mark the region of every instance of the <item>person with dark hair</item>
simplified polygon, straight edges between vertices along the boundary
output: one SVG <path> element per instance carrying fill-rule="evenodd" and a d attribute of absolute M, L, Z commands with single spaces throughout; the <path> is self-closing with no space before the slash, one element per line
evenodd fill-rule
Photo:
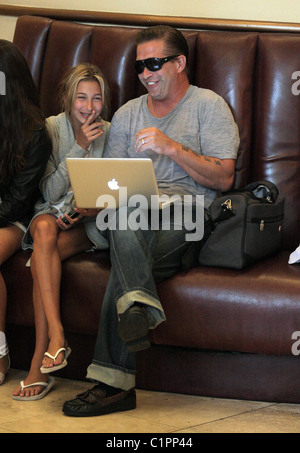
<path fill-rule="evenodd" d="M 28 376 L 13 393 L 13 399 L 29 401 L 43 398 L 53 385 L 54 379 L 48 375 L 66 366 L 71 349 L 66 340 L 60 314 L 60 300 L 61 262 L 74 255 L 84 251 L 108 247 L 107 240 L 99 235 L 95 222 L 96 210 L 87 210 L 83 215 L 76 215 L 73 195 L 66 163 L 68 157 L 101 158 L 107 140 L 110 123 L 102 119 L 103 114 L 108 115 L 110 101 L 107 83 L 98 67 L 89 63 L 84 63 L 71 68 L 64 77 L 61 83 L 60 96 L 63 112 L 46 120 L 47 129 L 52 141 L 53 149 L 40 185 L 43 198 L 35 205 L 35 214 L 23 239 L 22 245 L 24 249 L 33 249 L 30 262 L 33 281 L 33 300 L 35 311 L 36 345 Z"/>
<path fill-rule="evenodd" d="M 51 142 L 46 132 L 44 118 L 40 109 L 37 90 L 25 58 L 14 44 L 5 40 L 0 40 L 0 72 L 5 75 L 5 90 L 1 90 L 0 101 L 0 240 L 0 264 L 2 264 L 17 251 L 21 248 L 21 242 L 27 226 L 32 216 L 34 204 L 40 196 L 39 183 L 44 171 L 51 152 Z M 0 272 L 0 385 L 4 383 L 5 377 L 10 365 L 9 352 L 5 334 L 5 326 L 7 299 L 5 282 Z"/>
<path fill-rule="evenodd" d="M 138 34 L 135 66 L 138 77 L 149 93 L 128 102 L 117 111 L 112 120 L 105 157 L 132 158 L 140 157 L 152 159 L 160 193 L 169 196 L 178 195 L 183 202 L 186 196 L 195 199 L 199 195 L 204 198 L 204 208 L 208 207 L 219 191 L 229 191 L 234 179 L 235 163 L 239 142 L 238 130 L 229 107 L 223 99 L 215 93 L 189 84 L 186 69 L 188 54 L 187 45 L 182 34 L 169 27 L 158 26 L 143 30 Z M 93 360 L 88 369 L 87 378 L 97 383 L 94 387 L 64 404 L 63 413 L 70 416 L 93 416 L 136 408 L 135 379 L 135 353 L 151 346 L 148 333 L 166 319 L 156 288 L 156 283 L 173 275 L 181 269 L 185 256 L 190 250 L 191 243 L 186 237 L 189 230 L 183 220 L 175 216 L 175 208 L 170 214 L 169 228 L 165 230 L 161 215 L 159 228 L 140 228 L 132 228 L 132 209 L 127 207 L 117 209 L 115 227 L 108 230 L 111 264 L 110 276 L 102 305 L 99 328 Z M 128 228 L 120 228 L 118 221 L 122 217 L 122 225 L 126 216 Z M 193 212 L 197 213 L 196 201 L 193 205 Z"/>

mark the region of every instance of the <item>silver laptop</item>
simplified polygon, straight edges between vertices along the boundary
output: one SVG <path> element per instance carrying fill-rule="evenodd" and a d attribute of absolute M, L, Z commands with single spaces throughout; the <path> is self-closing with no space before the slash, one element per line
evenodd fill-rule
<path fill-rule="evenodd" d="M 151 202 L 151 195 L 159 195 L 157 183 L 152 160 L 147 158 L 67 158 L 66 162 L 71 184 L 74 194 L 76 204 L 78 208 L 95 208 L 108 207 L 105 203 L 107 194 L 115 198 L 116 208 L 126 204 L 131 196 L 135 195 L 143 195 L 147 200 L 150 208 Z"/>

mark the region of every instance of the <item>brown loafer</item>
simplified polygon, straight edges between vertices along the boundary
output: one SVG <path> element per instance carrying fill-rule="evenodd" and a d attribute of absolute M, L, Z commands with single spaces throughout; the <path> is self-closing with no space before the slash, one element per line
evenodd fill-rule
<path fill-rule="evenodd" d="M 137 352 L 149 348 L 151 345 L 150 341 L 148 337 L 149 325 L 147 314 L 145 308 L 137 305 L 133 305 L 121 315 L 118 327 L 119 334 L 121 338 L 126 344 L 130 352 Z"/>
<path fill-rule="evenodd" d="M 75 399 L 65 402 L 62 410 L 65 415 L 77 417 L 83 417 L 96 416 L 108 414 L 115 412 L 131 410 L 136 408 L 136 394 L 134 388 L 127 391 L 122 390 L 114 395 L 109 396 L 105 388 L 102 384 L 99 384 L 94 387 L 81 394 L 77 395 Z"/>

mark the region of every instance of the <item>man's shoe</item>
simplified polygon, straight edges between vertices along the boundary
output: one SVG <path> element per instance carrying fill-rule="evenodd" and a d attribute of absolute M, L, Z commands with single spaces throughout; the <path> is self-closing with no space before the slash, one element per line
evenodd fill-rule
<path fill-rule="evenodd" d="M 120 411 L 124 411 L 131 410 L 136 408 L 136 394 L 134 388 L 127 391 L 122 390 L 114 395 L 110 395 L 106 390 L 108 386 L 99 384 L 89 390 L 78 395 L 75 399 L 65 402 L 62 410 L 65 415 L 77 417 L 84 417 L 104 415 Z"/>
<path fill-rule="evenodd" d="M 149 348 L 151 345 L 150 341 L 148 337 L 149 325 L 147 314 L 145 308 L 137 305 L 133 305 L 120 316 L 118 328 L 119 334 L 121 338 L 127 345 L 128 349 L 132 352 L 137 352 Z"/>

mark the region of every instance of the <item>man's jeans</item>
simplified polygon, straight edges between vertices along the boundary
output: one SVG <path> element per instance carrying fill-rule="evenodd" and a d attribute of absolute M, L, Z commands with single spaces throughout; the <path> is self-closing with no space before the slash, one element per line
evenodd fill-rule
<path fill-rule="evenodd" d="M 108 234 L 110 246 L 111 268 L 110 276 L 103 302 L 98 333 L 92 365 L 88 366 L 87 379 L 103 382 L 109 385 L 126 390 L 135 387 L 135 354 L 129 351 L 126 345 L 118 335 L 118 316 L 136 302 L 144 304 L 146 308 L 151 330 L 154 329 L 157 325 L 165 320 L 164 312 L 158 297 L 155 283 L 171 276 L 180 270 L 182 257 L 189 246 L 191 242 L 186 242 L 185 237 L 186 231 L 183 227 L 179 230 L 174 230 L 174 222 L 170 221 L 170 230 L 162 230 L 156 231 L 139 229 L 135 231 L 129 227 L 125 230 L 109 230 Z M 122 209 L 116 212 L 118 217 Z M 128 216 L 130 213 L 130 208 L 128 208 Z"/>

